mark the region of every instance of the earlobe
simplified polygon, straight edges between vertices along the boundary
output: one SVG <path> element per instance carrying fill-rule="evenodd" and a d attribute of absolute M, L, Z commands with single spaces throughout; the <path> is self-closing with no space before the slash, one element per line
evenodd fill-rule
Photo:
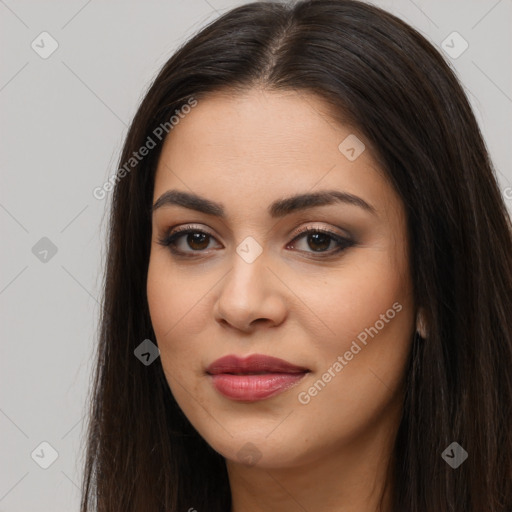
<path fill-rule="evenodd" d="M 420 336 L 421 338 L 426 339 L 428 336 L 428 330 L 425 318 L 425 312 L 423 308 L 419 308 L 416 318 L 416 330 Z"/>

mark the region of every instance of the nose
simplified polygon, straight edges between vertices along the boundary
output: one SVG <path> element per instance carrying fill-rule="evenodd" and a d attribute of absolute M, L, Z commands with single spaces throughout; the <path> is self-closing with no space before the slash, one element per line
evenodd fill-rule
<path fill-rule="evenodd" d="M 286 317 L 287 310 L 285 293 L 286 287 L 269 266 L 263 254 L 251 263 L 245 261 L 235 254 L 232 268 L 220 282 L 214 306 L 214 319 L 225 327 L 230 327 L 247 333 L 251 332 L 260 326 L 265 328 L 274 327 L 282 323 Z"/>

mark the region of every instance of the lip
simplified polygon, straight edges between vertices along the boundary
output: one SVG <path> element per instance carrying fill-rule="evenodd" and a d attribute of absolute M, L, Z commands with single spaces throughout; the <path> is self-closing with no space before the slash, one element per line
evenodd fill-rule
<path fill-rule="evenodd" d="M 234 355 L 227 355 L 216 360 L 206 368 L 206 372 L 212 375 L 229 373 L 230 374 L 244 374 L 267 373 L 301 373 L 308 372 L 310 369 L 300 366 L 294 365 L 282 359 L 270 356 L 259 354 L 254 354 L 244 358 Z"/>
<path fill-rule="evenodd" d="M 274 396 L 297 384 L 310 370 L 304 367 L 295 365 L 279 358 L 258 354 L 254 354 L 244 358 L 234 355 L 228 355 L 216 360 L 207 367 L 206 372 L 217 391 L 228 398 L 240 401 L 256 401 Z"/>

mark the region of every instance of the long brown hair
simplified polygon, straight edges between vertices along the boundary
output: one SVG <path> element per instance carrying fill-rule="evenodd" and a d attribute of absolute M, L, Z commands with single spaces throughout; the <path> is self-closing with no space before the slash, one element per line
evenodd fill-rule
<path fill-rule="evenodd" d="M 271 90 L 293 90 L 317 95 L 332 105 L 332 118 L 358 128 L 406 207 L 411 251 L 411 264 L 416 303 L 425 309 L 429 337 L 412 340 L 402 420 L 397 434 L 393 459 L 395 512 L 502 512 L 512 505 L 512 226 L 479 128 L 461 85 L 439 52 L 410 26 L 377 7 L 354 0 L 306 0 L 291 4 L 256 2 L 233 9 L 212 22 L 180 48 L 163 67 L 144 98 L 131 124 L 119 163 L 126 171 L 118 174 L 112 196 L 97 363 L 91 395 L 81 512 L 177 511 L 227 512 L 230 508 L 230 491 L 224 459 L 200 437 L 176 404 L 163 373 L 160 358 L 146 367 L 133 353 L 146 338 L 156 342 L 148 311 L 146 284 L 151 238 L 151 210 L 155 171 L 164 138 L 155 135 L 183 105 L 215 91 L 244 91 L 256 85 Z M 440 455 L 454 441 L 470 454 L 464 463 L 454 470 Z M 135 152 L 148 143 L 149 136 L 155 145 L 147 155 L 126 167 Z"/>

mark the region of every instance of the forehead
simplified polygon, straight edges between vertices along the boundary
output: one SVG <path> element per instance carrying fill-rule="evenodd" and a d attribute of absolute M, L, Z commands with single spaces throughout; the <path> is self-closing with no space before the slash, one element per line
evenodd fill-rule
<path fill-rule="evenodd" d="M 256 203 L 265 209 L 272 198 L 310 191 L 316 187 L 342 190 L 349 193 L 366 196 L 369 201 L 396 200 L 396 196 L 364 143 L 362 135 L 353 128 L 335 121 L 329 116 L 329 105 L 317 96 L 303 92 L 272 92 L 255 89 L 243 94 L 230 95 L 216 93 L 198 101 L 197 105 L 176 124 L 167 137 L 161 154 L 155 179 L 154 200 L 167 190 L 177 188 L 229 203 L 229 199 L 257 198 Z M 355 148 L 357 158 L 350 160 L 345 152 L 347 144 Z"/>
<path fill-rule="evenodd" d="M 314 147 L 319 149 L 331 147 L 344 132 L 351 133 L 350 128 L 342 126 L 332 120 L 328 114 L 329 108 L 320 97 L 296 91 L 280 92 L 252 89 L 244 94 L 215 93 L 199 101 L 189 114 L 185 115 L 173 129 L 167 138 L 165 145 L 181 152 L 199 150 L 203 153 L 208 152 L 216 158 L 248 158 L 255 153 L 261 159 L 271 162 L 278 158 L 279 163 L 287 158 L 303 157 Z"/>

